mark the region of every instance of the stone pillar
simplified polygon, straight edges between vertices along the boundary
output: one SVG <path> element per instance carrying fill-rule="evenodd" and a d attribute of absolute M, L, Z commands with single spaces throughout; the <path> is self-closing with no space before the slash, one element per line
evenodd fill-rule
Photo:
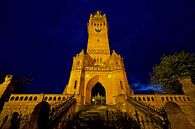
<path fill-rule="evenodd" d="M 183 76 L 185 77 L 180 77 L 179 80 L 180 84 L 181 83 L 183 91 L 185 92 L 183 93 L 187 95 L 191 97 L 190 98 L 194 103 L 195 101 L 195 84 L 193 84 L 190 76 Z"/>

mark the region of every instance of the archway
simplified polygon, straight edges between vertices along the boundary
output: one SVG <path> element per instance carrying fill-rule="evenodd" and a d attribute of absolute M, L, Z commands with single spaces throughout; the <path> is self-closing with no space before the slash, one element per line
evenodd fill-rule
<path fill-rule="evenodd" d="M 168 115 L 168 118 L 171 124 L 171 128 L 174 129 L 182 129 L 186 128 L 189 129 L 193 129 L 193 127 L 190 123 L 186 116 L 183 112 L 180 106 L 177 104 L 173 102 L 167 102 L 165 105 L 165 109 Z"/>
<path fill-rule="evenodd" d="M 30 117 L 30 121 L 27 123 L 26 124 L 22 129 L 30 128 L 33 129 L 41 129 L 48 128 L 48 121 L 50 109 L 50 107 L 49 103 L 48 103 L 44 101 L 36 105 Z"/>
<path fill-rule="evenodd" d="M 106 93 L 105 89 L 102 85 L 101 83 L 97 82 L 94 86 L 91 91 L 91 104 L 96 105 L 105 105 L 106 103 Z"/>

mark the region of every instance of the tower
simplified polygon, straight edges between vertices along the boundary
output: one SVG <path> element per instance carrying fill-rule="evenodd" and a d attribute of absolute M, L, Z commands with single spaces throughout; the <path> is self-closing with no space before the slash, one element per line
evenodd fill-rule
<path fill-rule="evenodd" d="M 87 53 L 94 59 L 96 64 L 100 65 L 110 56 L 110 52 L 108 36 L 108 26 L 106 16 L 105 14 L 102 15 L 100 11 L 97 11 L 95 15 L 92 15 L 91 13 L 90 18 L 88 24 L 88 40 Z"/>
<path fill-rule="evenodd" d="M 101 13 L 99 10 L 95 14 L 91 14 L 89 19 L 88 26 L 88 36 L 87 53 L 83 49 L 80 53 L 73 57 L 73 62 L 69 80 L 68 84 L 67 84 L 63 93 L 66 94 L 75 94 L 77 101 L 83 104 L 112 104 L 110 105 L 116 104 L 116 98 L 120 96 L 131 95 L 132 91 L 128 83 L 128 82 L 122 57 L 113 50 L 111 54 L 110 51 L 108 33 L 108 26 L 107 22 L 106 15 Z"/>

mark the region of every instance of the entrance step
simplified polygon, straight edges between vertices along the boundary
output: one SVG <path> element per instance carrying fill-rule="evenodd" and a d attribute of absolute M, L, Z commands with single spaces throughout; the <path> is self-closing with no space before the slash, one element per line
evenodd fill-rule
<path fill-rule="evenodd" d="M 85 111 L 78 112 L 69 124 L 68 129 L 131 129 L 132 126 L 136 127 L 137 125 L 136 121 L 135 121 L 131 118 L 127 116 L 128 115 L 121 112 L 111 108 L 111 109 L 105 106 L 97 106 L 99 107 L 94 107 L 89 110 Z"/>

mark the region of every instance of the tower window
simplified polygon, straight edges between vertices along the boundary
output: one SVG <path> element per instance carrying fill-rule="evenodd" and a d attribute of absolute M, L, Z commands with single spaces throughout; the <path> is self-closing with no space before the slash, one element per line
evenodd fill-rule
<path fill-rule="evenodd" d="M 120 86 L 122 90 L 123 89 L 123 85 L 121 80 L 120 82 Z"/>
<path fill-rule="evenodd" d="M 74 84 L 74 89 L 76 89 L 77 85 L 77 79 Z"/>
<path fill-rule="evenodd" d="M 78 61 L 77 64 L 78 66 L 80 63 L 80 61 Z"/>

